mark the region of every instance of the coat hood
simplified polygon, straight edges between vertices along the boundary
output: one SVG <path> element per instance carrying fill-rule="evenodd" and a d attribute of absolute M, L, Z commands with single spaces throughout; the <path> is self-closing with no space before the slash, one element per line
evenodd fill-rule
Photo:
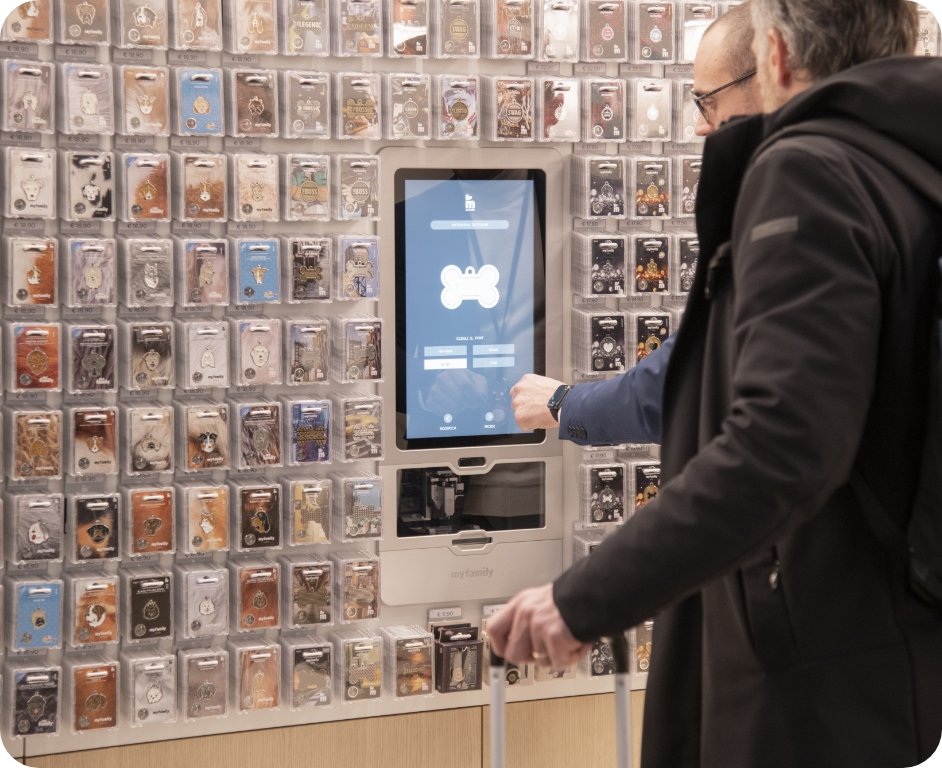
<path fill-rule="evenodd" d="M 848 69 L 822 80 L 764 118 L 764 134 L 768 136 L 785 127 L 808 120 L 823 118 L 841 118 L 859 122 L 905 146 L 938 170 L 942 169 L 942 59 L 935 57 L 897 56 L 870 61 Z"/>

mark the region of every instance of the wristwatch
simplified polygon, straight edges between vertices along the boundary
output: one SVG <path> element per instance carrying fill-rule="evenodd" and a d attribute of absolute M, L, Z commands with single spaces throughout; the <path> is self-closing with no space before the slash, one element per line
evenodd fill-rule
<path fill-rule="evenodd" d="M 559 412 L 564 399 L 571 389 L 571 385 L 565 384 L 561 384 L 555 391 L 549 400 L 547 406 L 554 420 L 558 422 L 559 420 Z"/>

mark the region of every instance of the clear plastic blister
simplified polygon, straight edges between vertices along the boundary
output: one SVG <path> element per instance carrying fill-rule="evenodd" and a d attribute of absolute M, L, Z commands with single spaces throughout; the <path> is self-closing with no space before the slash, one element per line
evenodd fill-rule
<path fill-rule="evenodd" d="M 584 524 L 588 526 L 624 522 L 626 515 L 628 494 L 627 479 L 627 468 L 624 462 L 580 464 L 580 499 Z"/>
<path fill-rule="evenodd" d="M 334 580 L 336 589 L 334 607 L 336 621 L 346 623 L 378 618 L 380 609 L 379 597 L 380 579 L 380 561 L 377 556 L 365 550 L 335 552 L 331 556 L 331 560 L 334 565 Z"/>
<path fill-rule="evenodd" d="M 230 117 L 228 123 L 229 134 L 236 137 L 277 137 L 279 133 L 279 109 L 277 79 L 277 71 L 270 69 L 228 69 Z"/>
<path fill-rule="evenodd" d="M 378 57 L 384 54 L 384 42 L 382 12 L 382 0 L 337 0 L 333 16 L 335 25 L 333 33 L 335 55 L 342 57 Z"/>
<path fill-rule="evenodd" d="M 37 736 L 54 736 L 59 734 L 62 720 L 62 667 L 56 664 L 51 664 L 46 658 L 8 662 L 4 671 L 6 714 L 3 731 L 9 738 Z"/>
<path fill-rule="evenodd" d="M 234 318 L 230 320 L 232 343 L 234 354 L 233 364 L 235 381 L 242 386 L 257 386 L 282 384 L 284 375 L 284 359 L 282 353 L 283 345 L 281 320 L 277 318 L 261 318 Z"/>
<path fill-rule="evenodd" d="M 371 316 L 339 317 L 334 326 L 335 337 L 332 344 L 333 354 L 333 366 L 336 380 L 347 383 L 366 381 L 374 382 L 383 380 L 382 358 L 383 322 L 380 318 Z"/>
<path fill-rule="evenodd" d="M 123 651 L 121 655 L 124 716 L 125 721 L 132 727 L 177 722 L 177 686 L 176 659 L 173 654 L 160 652 L 156 649 Z"/>
<path fill-rule="evenodd" d="M 259 237 L 244 237 L 231 239 L 233 253 L 232 276 L 236 303 L 240 305 L 263 305 L 281 302 L 280 242 L 277 238 Z"/>
<path fill-rule="evenodd" d="M 18 393 L 38 391 L 57 392 L 62 390 L 63 370 L 61 356 L 62 325 L 58 322 L 12 322 L 6 326 L 5 350 L 7 358 L 7 370 L 13 373 L 7 383 L 8 391 Z"/>
<path fill-rule="evenodd" d="M 5 240 L 6 260 L 4 266 L 7 290 L 6 294 L 7 306 L 15 308 L 32 308 L 39 309 L 59 303 L 57 290 L 59 269 L 58 244 L 57 239 L 45 237 L 10 237 Z"/>
<path fill-rule="evenodd" d="M 330 379 L 330 324 L 326 318 L 304 318 L 295 320 L 287 320 L 284 333 L 286 349 L 288 385 L 300 386 L 310 383 L 327 384 Z"/>
<path fill-rule="evenodd" d="M 284 629 L 310 629 L 332 625 L 332 599 L 333 581 L 332 574 L 333 564 L 322 557 L 311 554 L 284 555 L 280 559 L 285 582 L 283 593 L 283 602 Z"/>
<path fill-rule="evenodd" d="M 573 234 L 571 254 L 571 268 L 572 288 L 575 293 L 585 298 L 623 297 L 627 295 L 627 236 L 618 234 L 587 234 L 578 232 Z"/>
<path fill-rule="evenodd" d="M 64 584 L 61 579 L 25 575 L 11 577 L 7 582 L 6 600 L 7 612 L 6 634 L 7 638 L 7 651 L 14 654 L 40 650 L 59 650 L 63 643 L 63 620 Z"/>
<path fill-rule="evenodd" d="M 529 59 L 534 58 L 535 24 L 533 0 L 485 0 L 485 18 L 482 28 L 486 46 L 487 55 L 492 58 L 514 58 Z"/>
<path fill-rule="evenodd" d="M 575 307 L 572 311 L 572 355 L 573 365 L 576 370 L 589 374 L 617 372 L 625 370 L 627 366 L 626 351 L 629 347 L 628 330 L 628 318 L 625 312 L 610 312 L 602 310 L 591 310 Z"/>
<path fill-rule="evenodd" d="M 116 362 L 117 340 L 117 327 L 111 324 L 96 323 L 94 324 L 70 324 L 67 328 L 67 347 L 65 351 L 66 374 L 65 379 L 66 389 L 73 394 L 117 392 L 117 367 Z"/>
<path fill-rule="evenodd" d="M 179 679 L 179 692 L 180 708 L 184 722 L 227 716 L 229 696 L 228 653 L 226 649 L 218 648 L 189 648 L 178 650 L 177 655 Z"/>
<path fill-rule="evenodd" d="M 4 214 L 10 218 L 29 218 L 52 220 L 57 216 L 56 198 L 57 198 L 56 150 L 36 148 L 6 147 L 5 153 L 5 199 Z"/>
<path fill-rule="evenodd" d="M 172 0 L 171 5 L 171 46 L 176 50 L 209 51 L 220 51 L 222 47 L 223 14 L 222 9 L 223 0 Z"/>
<path fill-rule="evenodd" d="M 637 63 L 647 63 L 651 62 L 663 64 L 674 63 L 676 56 L 675 36 L 676 38 L 674 3 L 668 0 L 660 2 L 639 2 L 635 7 L 633 31 L 633 60 Z"/>
<path fill-rule="evenodd" d="M 175 486 L 178 502 L 179 515 L 177 526 L 179 532 L 178 550 L 187 555 L 194 555 L 229 551 L 230 546 L 229 533 L 229 488 L 226 484 L 189 482 Z"/>
<path fill-rule="evenodd" d="M 178 593 L 176 608 L 177 637 L 184 639 L 203 638 L 229 634 L 229 573 L 227 569 L 210 562 L 185 562 L 176 564 L 174 571 Z"/>
<path fill-rule="evenodd" d="M 398 699 L 403 699 L 432 694 L 435 690 L 433 673 L 434 661 L 434 648 L 432 634 L 419 625 L 405 626 L 382 627 L 380 631 L 383 637 L 386 657 L 384 661 L 386 690 Z"/>
<path fill-rule="evenodd" d="M 672 137 L 672 121 L 673 113 L 672 80 L 665 78 L 636 78 L 631 80 L 631 111 L 632 115 L 630 137 L 632 141 L 669 141 Z"/>
<path fill-rule="evenodd" d="M 283 126 L 282 133 L 285 138 L 307 138 L 328 139 L 331 134 L 331 86 L 329 73 L 291 70 L 283 72 Z"/>
<path fill-rule="evenodd" d="M 431 76 L 427 74 L 409 73 L 393 73 L 386 76 L 385 115 L 385 137 L 390 140 L 419 140 L 431 138 L 432 133 L 431 114 Z"/>
<path fill-rule="evenodd" d="M 70 524 L 67 528 L 66 559 L 71 565 L 96 564 L 108 561 L 117 562 L 121 557 L 121 545 L 124 521 L 120 504 L 120 496 L 114 492 L 70 495 L 68 512 Z"/>
<path fill-rule="evenodd" d="M 9 493 L 5 495 L 3 508 L 5 524 L 6 561 L 9 566 L 24 567 L 34 563 L 50 563 L 61 562 L 63 558 L 65 505 L 64 496 L 60 493 L 50 493 L 45 491 L 41 493 Z"/>
<path fill-rule="evenodd" d="M 587 62 L 603 62 L 607 61 L 620 62 L 626 61 L 628 57 L 628 25 L 627 20 L 628 0 L 588 0 L 584 3 L 583 14 L 583 60 Z"/>
<path fill-rule="evenodd" d="M 223 307 L 229 305 L 229 285 L 230 263 L 228 241 L 223 239 L 201 238 L 181 238 L 177 240 L 178 256 L 177 284 L 178 302 L 185 307 Z"/>
<path fill-rule="evenodd" d="M 295 710 L 316 707 L 329 706 L 333 700 L 332 690 L 334 677 L 332 645 L 313 633 L 300 632 L 283 635 L 281 639 L 283 666 L 283 683 L 284 697 L 290 708 Z"/>
<path fill-rule="evenodd" d="M 280 402 L 257 399 L 240 399 L 231 401 L 234 419 L 234 454 L 237 468 L 246 470 L 259 469 L 283 466 L 282 453 L 282 410 Z"/>
<path fill-rule="evenodd" d="M 121 157 L 120 172 L 118 176 L 118 216 L 122 221 L 133 222 L 156 222 L 169 221 L 171 216 L 170 158 L 167 153 L 124 153 Z"/>
<path fill-rule="evenodd" d="M 389 57 L 427 57 L 429 53 L 429 0 L 386 0 L 386 25 L 387 34 L 386 49 Z"/>
<path fill-rule="evenodd" d="M 281 52 L 286 55 L 297 56 L 313 56 L 322 57 L 330 55 L 330 26 L 328 0 L 283 0 L 278 3 L 282 36 Z"/>
<path fill-rule="evenodd" d="M 76 3 L 69 0 L 57 0 L 56 28 L 59 42 L 64 44 L 106 46 L 111 44 L 110 14 L 108 0 L 82 0 Z"/>
<path fill-rule="evenodd" d="M 69 599 L 66 623 L 68 627 L 68 644 L 73 648 L 101 647 L 119 643 L 119 624 L 118 577 L 101 571 L 81 574 L 70 574 L 66 576 L 67 592 Z"/>
<path fill-rule="evenodd" d="M 35 0 L 31 2 L 27 2 L 13 8 L 7 16 L 0 30 L 0 40 L 7 42 L 53 43 L 53 8 L 51 0 Z"/>
<path fill-rule="evenodd" d="M 697 2 L 682 2 L 680 25 L 681 35 L 678 61 L 693 63 L 703 35 L 718 15 L 718 3 L 697 1 Z"/>
<path fill-rule="evenodd" d="M 572 215 L 588 219 L 623 219 L 627 217 L 626 205 L 628 182 L 625 158 L 621 156 L 579 156 L 572 159 Z"/>
<path fill-rule="evenodd" d="M 279 485 L 263 480 L 246 480 L 231 483 L 232 525 L 234 533 L 233 540 L 236 550 L 245 552 L 262 551 L 268 552 L 280 548 L 282 543 L 282 524 L 281 489 Z"/>
<path fill-rule="evenodd" d="M 337 155 L 336 160 L 336 174 L 335 189 L 338 197 L 335 209 L 335 217 L 341 220 L 376 220 L 379 214 L 379 180 L 380 160 L 378 156 L 370 155 Z"/>
<path fill-rule="evenodd" d="M 276 222 L 280 220 L 280 166 L 279 157 L 273 154 L 249 153 L 232 155 L 230 167 L 232 172 L 230 216 L 233 221 L 242 222 Z"/>
<path fill-rule="evenodd" d="M 177 321 L 177 334 L 180 341 L 178 345 L 179 355 L 179 385 L 185 390 L 201 390 L 209 387 L 228 388 L 230 381 L 230 373 L 229 326 L 225 320 L 196 319 L 192 320 Z"/>
<path fill-rule="evenodd" d="M 172 472 L 174 467 L 173 446 L 173 407 L 155 403 L 144 403 L 134 405 L 124 404 L 120 406 L 120 421 L 123 426 L 122 452 L 123 460 L 121 466 L 126 474 L 133 477 L 150 475 L 161 472 Z"/>
<path fill-rule="evenodd" d="M 55 132 L 56 84 L 56 71 L 52 63 L 10 59 L 3 63 L 2 75 L 3 79 L 4 105 L 0 126 L 4 131 L 24 131 L 50 134 Z"/>
<path fill-rule="evenodd" d="M 64 134 L 91 134 L 110 135 L 115 133 L 115 111 L 112 70 L 109 64 L 76 63 L 60 64 L 59 78 L 61 101 L 61 109 L 56 110 L 59 117 L 59 131 Z"/>
<path fill-rule="evenodd" d="M 9 481 L 14 482 L 38 478 L 50 480 L 61 479 L 63 471 L 63 412 L 59 409 L 41 409 L 11 408 L 4 419 L 6 444 L 5 454 L 8 466 L 7 476 Z"/>
<path fill-rule="evenodd" d="M 123 384 L 129 390 L 169 389 L 176 386 L 174 330 L 173 324 L 168 322 L 142 320 L 144 321 L 119 321 L 119 331 L 123 344 L 119 360 L 123 361 L 125 372 Z"/>
<path fill-rule="evenodd" d="M 287 477 L 282 480 L 284 497 L 286 542 L 288 546 L 305 546 L 311 544 L 322 544 L 331 542 L 331 529 L 332 483 L 329 478 L 317 477 L 305 477 L 299 478 Z"/>
<path fill-rule="evenodd" d="M 573 62 L 579 61 L 580 49 L 581 14 L 583 4 L 577 0 L 542 0 L 537 22 L 538 58 L 544 61 Z"/>
<path fill-rule="evenodd" d="M 141 558 L 161 554 L 171 554 L 175 552 L 176 504 L 176 495 L 173 486 L 152 485 L 154 486 L 128 487 L 123 488 L 123 502 L 127 518 L 125 529 L 125 554 L 131 558 Z"/>
<path fill-rule="evenodd" d="M 287 424 L 285 439 L 286 444 L 285 459 L 286 466 L 307 466 L 329 464 L 331 457 L 332 402 L 328 399 L 315 399 L 296 397 L 286 397 L 281 400 Z"/>
<path fill-rule="evenodd" d="M 650 354 L 658 349 L 671 332 L 671 317 L 669 313 L 651 310 L 643 310 L 629 313 L 629 329 L 633 352 L 629 357 L 629 366 L 633 366 Z"/>
<path fill-rule="evenodd" d="M 114 45 L 119 48 L 158 50 L 167 50 L 169 42 L 169 26 L 167 0 L 150 0 L 146 3 L 142 4 L 136 0 L 111 0 L 115 20 Z"/>
<path fill-rule="evenodd" d="M 554 78 L 546 77 L 538 80 L 536 138 L 540 141 L 552 141 L 575 142 L 581 138 L 581 80 L 577 78 Z"/>
<path fill-rule="evenodd" d="M 583 81 L 583 138 L 590 142 L 625 142 L 627 135 L 626 85 L 624 80 L 616 78 L 591 78 Z"/>
<path fill-rule="evenodd" d="M 120 591 L 122 603 L 121 615 L 122 619 L 122 639 L 124 645 L 135 644 L 166 638 L 172 638 L 174 633 L 173 611 L 174 603 L 174 586 L 171 572 L 155 566 L 139 566 L 122 571 L 121 576 Z"/>
<path fill-rule="evenodd" d="M 629 284 L 631 293 L 636 295 L 669 294 L 670 288 L 670 268 L 673 260 L 671 254 L 672 239 L 669 234 L 653 232 L 631 234 L 631 257 L 629 268 L 632 278 Z"/>
<path fill-rule="evenodd" d="M 226 9 L 232 12 L 224 14 L 225 48 L 233 54 L 251 54 L 274 55 L 279 53 L 279 40 L 277 4 L 275 0 L 229 0 Z"/>
<path fill-rule="evenodd" d="M 639 510 L 659 494 L 661 478 L 661 466 L 659 460 L 646 458 L 640 459 L 635 458 L 627 461 L 628 473 L 628 490 L 630 502 L 628 509 L 629 516 Z"/>
<path fill-rule="evenodd" d="M 377 539 L 382 537 L 383 500 L 383 484 L 380 478 L 371 474 L 347 473 L 334 473 L 332 478 L 337 497 L 334 504 L 334 517 L 333 530 L 339 532 L 339 537 L 342 541 L 351 542 L 368 539 Z"/>
<path fill-rule="evenodd" d="M 119 244 L 122 257 L 120 264 L 121 270 L 121 299 L 126 308 L 147 308 L 172 307 L 174 303 L 174 263 L 173 242 L 168 238 L 131 238 L 121 238 Z"/>
<path fill-rule="evenodd" d="M 193 472 L 230 469 L 232 465 L 230 448 L 230 408 L 227 403 L 188 401 L 177 403 L 178 440 L 180 455 L 180 467 L 183 472 Z"/>
<path fill-rule="evenodd" d="M 72 734 L 78 734 L 102 731 L 116 728 L 120 723 L 118 700 L 119 662 L 98 656 L 83 656 L 68 657 L 64 660 L 67 710 L 70 714 Z"/>
<path fill-rule="evenodd" d="M 119 470 L 118 429 L 118 409 L 113 406 L 86 406 L 67 409 L 67 416 L 71 430 L 67 453 L 68 473 L 75 478 L 91 479 L 106 475 L 117 475 Z"/>
<path fill-rule="evenodd" d="M 184 136 L 223 136 L 225 131 L 223 104 L 223 74 L 220 68 L 196 68 L 180 67 L 175 70 L 176 82 L 174 92 L 174 108 L 177 118 L 173 133 Z"/>
<path fill-rule="evenodd" d="M 284 198 L 283 209 L 285 221 L 326 221 L 330 219 L 330 177 L 330 159 L 329 155 L 299 154 L 292 153 L 284 156 Z M 305 241 L 301 238 L 294 237 L 292 242 Z"/>
<path fill-rule="evenodd" d="M 268 643 L 260 638 L 231 638 L 228 644 L 231 661 L 231 686 L 234 711 L 244 714 L 260 710 L 274 710 L 280 708 L 281 660 L 281 647 L 276 643 Z"/>
<path fill-rule="evenodd" d="M 177 179 L 177 193 L 175 197 L 176 217 L 182 221 L 196 221 L 221 222 L 226 220 L 228 209 L 228 159 L 225 154 L 203 153 L 180 153 L 175 156 L 175 171 Z"/>
<path fill-rule="evenodd" d="M 381 636 L 373 631 L 357 627 L 348 627 L 331 632 L 337 658 L 340 697 L 342 704 L 366 700 L 376 700 L 382 697 L 383 665 L 383 641 Z"/>
<path fill-rule="evenodd" d="M 380 73 L 350 72 L 341 72 L 336 75 L 334 94 L 334 112 L 336 120 L 335 138 L 347 140 L 378 140 L 383 137 L 382 126 L 383 107 L 382 102 L 382 82 Z"/>
<path fill-rule="evenodd" d="M 481 13 L 480 0 L 432 0 L 432 11 L 431 15 L 434 49 L 437 58 L 479 58 L 481 51 Z"/>
<path fill-rule="evenodd" d="M 487 138 L 493 141 L 534 141 L 534 119 L 535 103 L 534 98 L 535 80 L 531 77 L 499 77 L 487 78 L 487 98 L 484 113 Z"/>
<path fill-rule="evenodd" d="M 634 192 L 630 216 L 636 219 L 669 219 L 673 213 L 672 197 L 673 189 L 670 158 L 661 156 L 641 157 L 636 156 L 632 158 L 632 187 Z"/>
<path fill-rule="evenodd" d="M 63 295 L 65 305 L 72 308 L 96 307 L 101 308 L 117 306 L 117 271 L 116 242 L 114 238 L 82 237 L 66 237 L 61 239 L 62 252 L 65 256 L 63 277 L 66 288 Z"/>
<path fill-rule="evenodd" d="M 230 632 L 242 633 L 268 629 L 276 629 L 280 627 L 280 564 L 261 558 L 229 559 L 227 564 L 230 578 Z"/>
<path fill-rule="evenodd" d="M 674 158 L 677 187 L 674 199 L 680 202 L 676 207 L 675 217 L 682 218 L 690 218 L 694 216 L 696 208 L 696 199 L 699 185 L 702 162 L 701 156 L 678 156 Z"/>
<path fill-rule="evenodd" d="M 437 76 L 437 121 L 436 138 L 443 140 L 476 140 L 478 136 L 478 101 L 480 89 L 480 81 L 477 75 L 454 75 L 444 74 Z"/>

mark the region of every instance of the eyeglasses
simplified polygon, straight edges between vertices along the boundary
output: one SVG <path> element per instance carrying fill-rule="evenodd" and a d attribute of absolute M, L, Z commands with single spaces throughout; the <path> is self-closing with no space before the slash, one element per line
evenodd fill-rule
<path fill-rule="evenodd" d="M 719 93 L 731 87 L 739 84 L 747 80 L 756 75 L 757 71 L 755 68 L 738 77 L 706 93 L 700 95 L 692 94 L 692 98 L 695 105 L 702 116 L 708 123 L 712 124 L 710 112 L 714 105 L 709 101 Z"/>

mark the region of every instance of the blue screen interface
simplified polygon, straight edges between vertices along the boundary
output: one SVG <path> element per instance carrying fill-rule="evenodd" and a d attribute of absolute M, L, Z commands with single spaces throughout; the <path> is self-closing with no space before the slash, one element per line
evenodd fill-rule
<path fill-rule="evenodd" d="M 409 440 L 520 435 L 510 407 L 509 389 L 524 373 L 538 371 L 543 362 L 537 359 L 537 312 L 536 277 L 542 278 L 542 245 L 535 219 L 538 215 L 535 183 L 532 178 L 447 179 L 411 178 L 404 184 L 404 263 L 399 264 L 405 292 L 396 298 L 404 303 L 404 340 L 400 335 L 400 367 L 397 384 L 405 389 L 405 437 Z"/>

